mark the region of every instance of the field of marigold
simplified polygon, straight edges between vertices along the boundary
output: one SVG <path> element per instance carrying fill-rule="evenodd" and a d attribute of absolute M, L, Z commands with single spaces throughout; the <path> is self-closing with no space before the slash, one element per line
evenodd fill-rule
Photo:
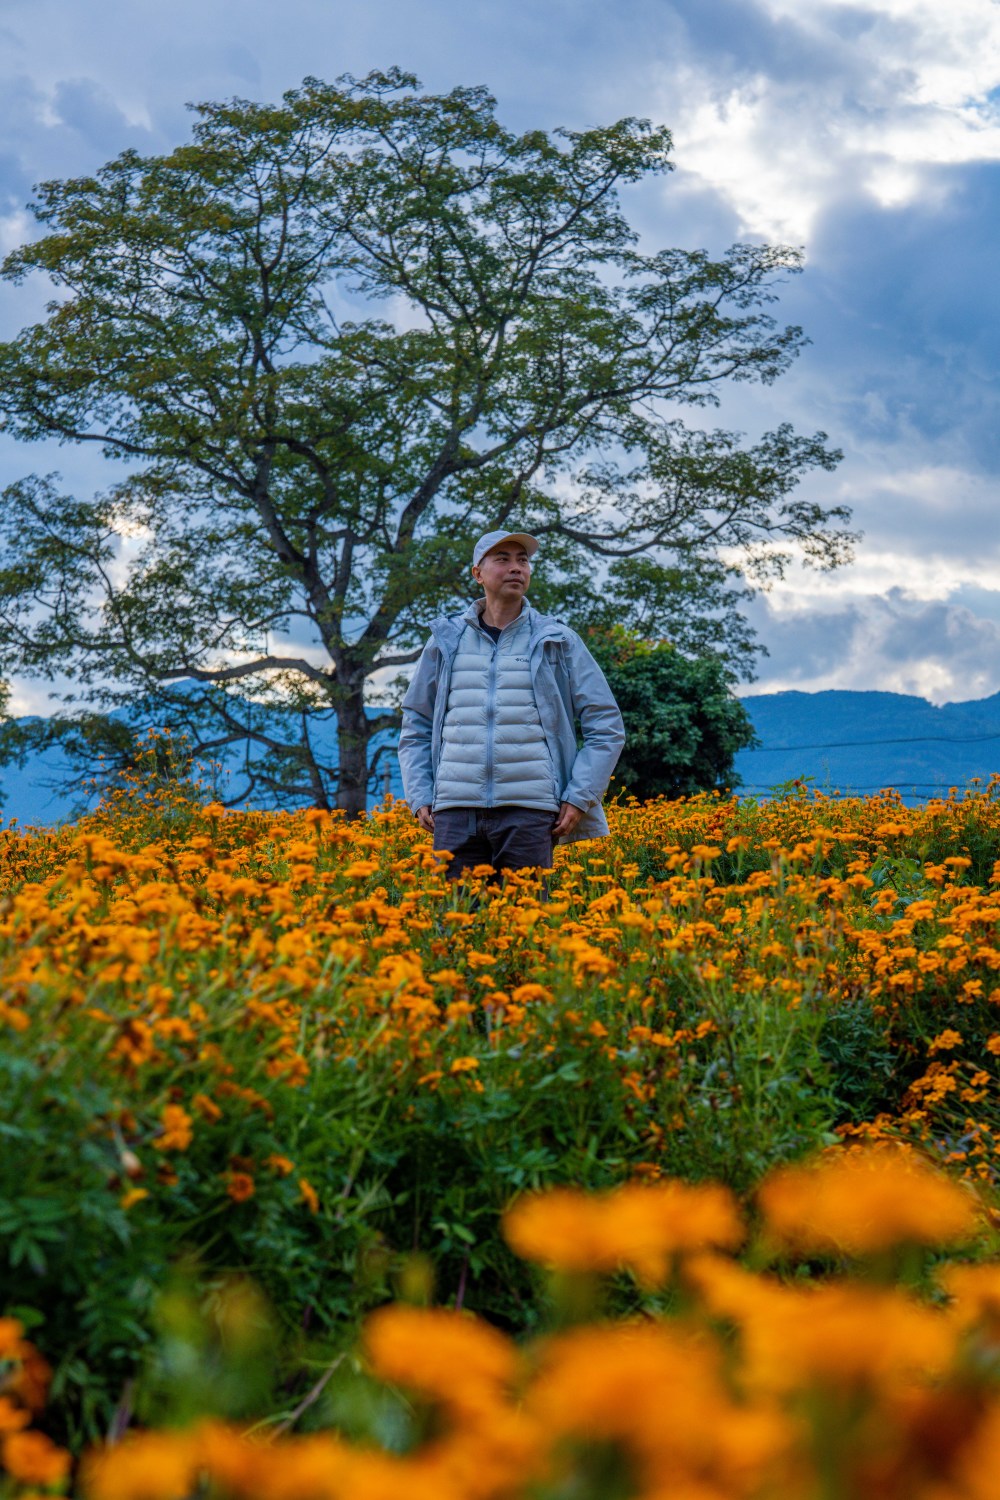
<path fill-rule="evenodd" d="M 10 1370 L 26 1348 L 47 1370 L 45 1413 L 0 1395 L 7 1468 L 21 1486 L 61 1488 L 72 1481 L 60 1458 L 34 1472 L 15 1455 L 78 1452 L 161 1420 L 183 1420 L 189 1448 L 170 1439 L 178 1486 L 155 1495 L 188 1494 L 202 1472 L 224 1494 L 399 1494 L 400 1452 L 422 1454 L 442 1421 L 465 1458 L 446 1474 L 428 1459 L 428 1495 L 840 1495 L 810 1488 L 799 1405 L 810 1406 L 808 1360 L 777 1395 L 741 1319 L 773 1314 L 777 1350 L 796 1321 L 888 1327 L 900 1297 L 900 1340 L 927 1332 L 927 1359 L 900 1355 L 905 1380 L 870 1417 L 898 1436 L 925 1427 L 924 1407 L 951 1390 L 957 1407 L 971 1358 L 982 1413 L 999 1293 L 978 1295 L 976 1329 L 949 1310 L 958 1274 L 991 1275 L 996 1171 L 1000 1162 L 1000 800 L 996 784 L 907 809 L 892 797 L 830 800 L 802 793 L 763 803 L 710 797 L 611 808 L 612 839 L 561 849 L 547 882 L 527 877 L 451 887 L 408 811 L 391 803 L 353 825 L 329 813 L 226 812 L 219 805 L 137 789 L 60 831 L 0 830 L 0 1308 L 6 1308 Z M 907 1180 L 933 1162 L 973 1218 L 956 1229 L 903 1224 L 889 1201 L 872 1200 L 865 1222 L 897 1226 L 862 1248 L 863 1281 L 830 1278 L 861 1253 L 846 1231 L 815 1239 L 828 1187 L 808 1177 L 782 1218 L 779 1169 L 822 1150 L 835 1159 L 902 1151 Z M 626 1373 L 649 1369 L 650 1403 L 671 1405 L 669 1370 L 684 1370 L 714 1416 L 706 1435 L 724 1419 L 735 1448 L 719 1469 L 665 1481 Z M 300 1431 L 321 1417 L 348 1434 L 356 1425 L 383 1480 L 361 1479 L 354 1447 L 316 1457 L 318 1478 L 285 1486 L 259 1455 L 261 1430 Z M 497 1373 L 474 1420 L 457 1395 L 380 1355 L 377 1332 L 426 1320 L 402 1341 L 447 1374 L 495 1351 Z M 621 1373 L 622 1428 L 557 1415 L 559 1379 L 569 1391 L 582 1362 Z M 242 1296 L 263 1344 L 226 1375 L 226 1338 L 218 1331 Z M 661 1227 L 637 1231 L 643 1252 L 602 1241 L 601 1223 L 648 1215 Z M 139 1493 L 91 1453 L 90 1483 L 98 1500 Z M 544 1203 L 551 1243 L 533 1241 L 518 1204 Z M 558 1456 L 589 1434 L 601 1448 L 579 1471 Z M 491 1426 L 499 1471 L 476 1448 Z M 308 1471 L 310 1437 L 289 1438 Z M 386 1311 L 394 1296 L 435 1305 Z M 415 1456 L 405 1493 L 422 1494 Z"/>

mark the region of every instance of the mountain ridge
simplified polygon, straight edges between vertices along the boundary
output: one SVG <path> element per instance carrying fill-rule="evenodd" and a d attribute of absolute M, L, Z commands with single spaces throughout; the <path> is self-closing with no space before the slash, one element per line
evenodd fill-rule
<path fill-rule="evenodd" d="M 985 781 L 1000 765 L 1000 693 L 976 700 L 955 700 L 938 706 L 921 697 L 878 690 L 827 690 L 815 693 L 792 690 L 743 697 L 761 745 L 739 753 L 735 764 L 744 791 L 759 793 L 801 777 L 826 790 L 868 792 L 892 786 L 912 800 L 947 792 L 951 786 L 963 787 L 976 776 Z"/>

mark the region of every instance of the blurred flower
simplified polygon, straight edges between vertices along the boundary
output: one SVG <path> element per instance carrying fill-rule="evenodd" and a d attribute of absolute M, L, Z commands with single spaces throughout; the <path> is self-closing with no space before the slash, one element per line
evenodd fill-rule
<path fill-rule="evenodd" d="M 31 1417 L 29 1412 L 14 1403 L 8 1396 L 0 1395 L 0 1434 L 19 1431 L 30 1423 Z"/>
<path fill-rule="evenodd" d="M 876 1147 L 853 1154 L 842 1154 L 810 1166 L 785 1168 L 768 1178 L 757 1193 L 768 1241 L 779 1250 L 797 1254 L 829 1253 L 872 1254 L 907 1244 L 936 1245 L 967 1238 L 975 1228 L 978 1208 L 974 1197 L 911 1154 Z"/>
<path fill-rule="evenodd" d="M 162 1132 L 153 1143 L 157 1150 L 186 1152 L 193 1138 L 192 1118 L 181 1106 L 174 1104 L 166 1104 L 162 1112 Z"/>
<path fill-rule="evenodd" d="M 194 1491 L 199 1457 L 195 1434 L 190 1432 L 145 1432 L 127 1434 L 122 1442 L 114 1446 L 90 1451 L 81 1465 L 82 1488 L 87 1500 L 185 1500 Z"/>
<path fill-rule="evenodd" d="M 281 1176 L 290 1176 L 294 1170 L 294 1164 L 291 1159 L 278 1153 L 271 1153 L 265 1159 L 264 1165 L 273 1170 Z"/>
<path fill-rule="evenodd" d="M 22 1484 L 33 1484 L 47 1487 L 63 1484 L 68 1477 L 71 1459 L 67 1451 L 58 1447 L 44 1434 L 33 1431 L 8 1431 L 0 1440 L 0 1456 L 3 1466 L 11 1477 Z"/>
<path fill-rule="evenodd" d="M 242 1203 L 254 1196 L 256 1190 L 253 1176 L 243 1171 L 233 1171 L 228 1174 L 227 1186 L 226 1190 L 229 1197 L 236 1203 Z"/>
<path fill-rule="evenodd" d="M 397 1305 L 380 1309 L 370 1316 L 364 1329 L 364 1344 L 372 1370 L 381 1379 L 414 1389 L 460 1412 L 479 1412 L 500 1402 L 504 1391 L 516 1378 L 520 1362 L 514 1343 L 487 1324 L 453 1311 Z"/>
<path fill-rule="evenodd" d="M 611 1272 L 621 1268 L 631 1269 L 644 1283 L 651 1284 L 664 1280 L 674 1256 L 706 1248 L 736 1248 L 744 1238 L 743 1226 L 734 1197 L 718 1183 L 693 1186 L 676 1181 L 629 1185 L 600 1196 L 569 1189 L 558 1189 L 521 1198 L 506 1213 L 503 1226 L 506 1239 L 516 1254 L 559 1270 L 574 1272 Z"/>

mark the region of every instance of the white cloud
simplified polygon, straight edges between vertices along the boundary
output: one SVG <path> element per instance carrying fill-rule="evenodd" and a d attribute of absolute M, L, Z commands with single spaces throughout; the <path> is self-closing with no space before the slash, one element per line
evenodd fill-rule
<path fill-rule="evenodd" d="M 863 7 L 839 0 L 764 0 L 766 11 L 778 25 L 801 34 L 830 59 L 825 74 L 816 68 L 792 78 L 762 69 L 727 80 L 713 60 L 704 59 L 672 73 L 662 92 L 670 98 L 669 114 L 679 122 L 675 133 L 677 165 L 722 193 L 738 214 L 743 233 L 806 243 L 818 214 L 847 190 L 862 187 L 881 205 L 897 207 L 915 202 L 931 190 L 929 169 L 941 165 L 1000 160 L 1000 112 L 990 94 L 1000 85 L 1000 8 L 991 0 L 957 0 L 947 6 L 916 0 L 871 0 Z"/>
<path fill-rule="evenodd" d="M 921 102 L 959 106 L 992 88 L 1000 72 L 1000 10 L 992 0 L 920 0 L 852 0 L 763 0 L 764 8 L 773 16 L 795 21 L 823 38 L 844 17 L 865 23 L 858 35 L 858 43 L 887 67 L 905 68 L 910 76 L 912 97 Z"/>
<path fill-rule="evenodd" d="M 675 133 L 676 159 L 683 175 L 702 179 L 729 200 L 738 215 L 742 231 L 775 240 L 803 241 L 818 209 L 834 187 L 840 163 L 824 160 L 808 136 L 776 129 L 776 116 L 782 113 L 775 86 L 763 76 L 737 87 L 720 98 L 709 97 L 706 79 L 699 90 L 692 75 L 692 93 L 702 92 L 701 100 L 680 113 L 682 122 Z"/>
<path fill-rule="evenodd" d="M 33 224 L 27 213 L 21 210 L 5 215 L 0 215 L 0 257 L 5 256 L 31 238 L 33 230 Z"/>
<path fill-rule="evenodd" d="M 794 571 L 767 595 L 769 603 L 775 615 L 807 614 L 836 602 L 844 603 L 901 588 L 909 599 L 926 602 L 947 600 L 960 588 L 973 587 L 991 592 L 1000 590 L 1000 562 L 977 564 L 954 560 L 938 555 L 920 557 L 902 549 L 895 551 L 864 551 L 850 568 L 831 574 L 817 574 L 803 570 Z"/>
<path fill-rule="evenodd" d="M 857 595 L 852 598 L 817 598 L 811 607 L 787 608 L 787 601 L 758 600 L 752 610 L 754 622 L 772 654 L 761 665 L 758 682 L 743 690 L 746 696 L 783 691 L 878 690 L 917 695 L 936 703 L 973 700 L 1000 691 L 1000 618 L 990 620 L 954 601 L 921 599 L 898 587 L 880 595 Z M 1000 607 L 1000 592 L 994 592 L 993 599 Z"/>
<path fill-rule="evenodd" d="M 51 684 L 27 679 L 13 679 L 10 684 L 10 695 L 9 712 L 13 717 L 36 716 L 49 716 L 55 707 L 56 694 Z"/>

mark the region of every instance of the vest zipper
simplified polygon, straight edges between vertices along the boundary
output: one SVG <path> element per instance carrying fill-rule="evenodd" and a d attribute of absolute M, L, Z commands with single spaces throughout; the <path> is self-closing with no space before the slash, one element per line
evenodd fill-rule
<path fill-rule="evenodd" d="M 494 642 L 489 638 L 491 648 L 491 658 L 488 672 L 487 695 L 487 733 L 486 756 L 486 806 L 492 808 L 494 793 L 494 748 L 497 664 L 499 641 Z"/>

